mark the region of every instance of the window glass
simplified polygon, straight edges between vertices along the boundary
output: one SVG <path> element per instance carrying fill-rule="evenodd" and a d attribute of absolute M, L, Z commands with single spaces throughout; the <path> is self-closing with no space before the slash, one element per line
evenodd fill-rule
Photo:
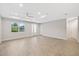
<path fill-rule="evenodd" d="M 11 26 L 11 32 L 18 32 L 18 24 L 16 23 L 12 23 Z"/>
<path fill-rule="evenodd" d="M 20 23 L 19 26 L 19 32 L 24 32 L 24 23 Z"/>

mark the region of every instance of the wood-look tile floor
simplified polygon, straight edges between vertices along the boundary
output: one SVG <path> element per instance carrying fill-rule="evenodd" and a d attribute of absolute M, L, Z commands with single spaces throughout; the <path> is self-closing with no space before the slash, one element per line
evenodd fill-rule
<path fill-rule="evenodd" d="M 8 41 L 6 41 L 1 44 L 0 45 L 0 56 L 78 56 L 79 54 L 79 43 L 75 42 L 77 41 L 68 40 L 64 40 L 52 38 L 41 36 L 35 36 L 37 37 L 33 37 L 20 39 Z"/>

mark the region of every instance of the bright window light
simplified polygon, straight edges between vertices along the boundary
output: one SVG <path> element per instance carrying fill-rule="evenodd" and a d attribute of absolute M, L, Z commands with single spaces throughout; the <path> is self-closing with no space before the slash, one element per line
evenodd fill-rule
<path fill-rule="evenodd" d="M 36 24 L 32 24 L 32 32 L 35 33 L 37 32 L 37 25 Z"/>

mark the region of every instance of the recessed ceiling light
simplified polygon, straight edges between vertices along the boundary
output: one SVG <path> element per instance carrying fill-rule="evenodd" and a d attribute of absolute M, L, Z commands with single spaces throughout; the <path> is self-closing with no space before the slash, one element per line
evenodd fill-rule
<path fill-rule="evenodd" d="M 22 2 L 21 4 L 19 4 L 20 7 L 24 7 L 23 6 Z"/>
<path fill-rule="evenodd" d="M 38 12 L 38 15 L 42 14 L 40 13 L 42 12 Z"/>

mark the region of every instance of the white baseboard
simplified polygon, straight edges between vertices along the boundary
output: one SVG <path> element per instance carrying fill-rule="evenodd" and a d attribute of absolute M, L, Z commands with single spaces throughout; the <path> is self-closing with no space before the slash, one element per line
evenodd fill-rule
<path fill-rule="evenodd" d="M 46 35 L 42 35 L 41 33 L 41 36 L 50 37 L 48 38 L 53 38 L 65 40 L 68 40 L 68 38 L 63 38 L 53 37 Z M 77 38 L 76 42 L 79 43 L 79 40 Z"/>
<path fill-rule="evenodd" d="M 64 40 L 68 40 L 65 38 L 61 38 L 52 36 L 40 34 L 43 36 L 50 37 L 51 38 L 55 38 Z"/>
<path fill-rule="evenodd" d="M 2 40 L 2 42 L 10 40 L 14 40 L 18 39 L 29 38 L 29 37 L 40 36 L 38 35 L 31 35 L 29 36 L 25 36 L 17 37 L 5 39 Z"/>

